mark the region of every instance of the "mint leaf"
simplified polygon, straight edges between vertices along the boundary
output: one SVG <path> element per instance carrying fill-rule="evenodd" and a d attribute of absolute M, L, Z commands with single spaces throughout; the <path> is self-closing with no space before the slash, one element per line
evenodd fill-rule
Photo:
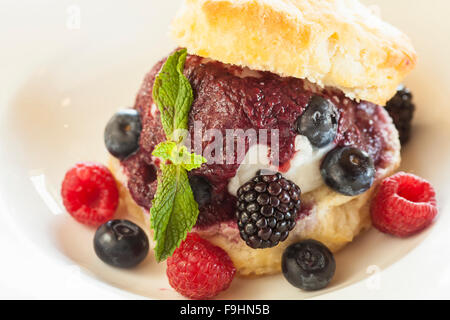
<path fill-rule="evenodd" d="M 164 162 L 168 160 L 173 164 L 180 165 L 188 171 L 190 171 L 201 167 L 202 164 L 208 161 L 203 157 L 189 152 L 186 146 L 181 146 L 172 141 L 165 141 L 156 146 L 152 154 L 154 156 L 162 159 Z"/>
<path fill-rule="evenodd" d="M 176 143 L 172 141 L 166 141 L 161 143 L 156 146 L 152 153 L 153 156 L 160 158 L 164 160 L 170 160 L 171 156 L 171 155 L 177 147 Z"/>
<path fill-rule="evenodd" d="M 161 113 L 161 120 L 167 139 L 170 141 L 175 130 L 180 129 L 187 129 L 189 112 L 193 101 L 193 91 L 188 79 L 183 74 L 184 66 L 187 55 L 187 49 L 182 49 L 169 56 L 159 74 L 156 76 L 153 89 L 153 99 Z"/>
<path fill-rule="evenodd" d="M 194 153 L 189 153 L 186 148 L 186 152 L 187 156 L 183 161 L 182 166 L 188 171 L 189 171 L 200 168 L 202 164 L 207 162 L 207 159 L 202 156 L 198 155 Z"/>
<path fill-rule="evenodd" d="M 156 77 L 153 88 L 153 99 L 161 113 L 161 122 L 166 135 L 167 141 L 161 143 L 155 148 L 151 155 L 162 159 L 160 168 L 161 172 L 158 178 L 158 187 L 150 209 L 151 219 L 151 227 L 154 231 L 154 240 L 156 241 L 155 256 L 158 262 L 166 259 L 171 255 L 195 224 L 199 213 L 197 204 L 194 198 L 189 182 L 187 171 L 199 168 L 207 160 L 203 157 L 189 152 L 186 146 L 182 145 L 188 126 L 188 117 L 193 100 L 193 90 L 188 80 L 183 74 L 187 53 L 187 49 L 182 49 L 169 56 L 160 72 Z"/>
<path fill-rule="evenodd" d="M 158 184 L 157 191 L 150 210 L 151 216 L 151 227 L 154 231 L 154 240 L 156 241 L 155 254 L 156 260 L 159 262 L 168 258 L 186 237 L 187 233 L 195 225 L 198 215 L 198 205 L 195 200 L 190 186 L 186 170 L 181 166 L 172 164 L 168 165 L 162 164 L 161 167 L 162 174 L 158 179 Z"/>

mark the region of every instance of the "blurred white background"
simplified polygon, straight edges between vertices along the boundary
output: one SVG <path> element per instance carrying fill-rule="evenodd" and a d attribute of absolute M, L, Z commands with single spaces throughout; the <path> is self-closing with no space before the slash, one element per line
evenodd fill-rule
<path fill-rule="evenodd" d="M 136 298 L 99 281 L 94 281 L 65 255 L 67 249 L 55 241 L 61 234 L 53 235 L 55 217 L 41 201 L 29 178 L 46 176 L 46 184 L 51 195 L 58 198 L 60 180 L 67 167 L 78 160 L 102 159 L 105 153 L 101 137 L 104 123 L 114 109 L 133 104 L 135 95 L 144 75 L 157 60 L 176 46 L 167 36 L 167 27 L 181 0 L 136 0 L 130 1 L 80 0 L 0 0 L 0 222 L 3 226 L 0 235 L 0 298 Z M 425 130 L 417 140 L 418 147 L 410 147 L 404 157 L 405 168 L 416 170 L 434 182 L 444 199 L 450 178 L 446 163 L 441 160 L 450 158 L 450 133 L 441 133 L 440 128 L 450 128 L 448 93 L 450 85 L 450 20 L 448 16 L 450 4 L 449 0 L 364 0 L 365 4 L 377 4 L 383 17 L 410 35 L 419 55 L 419 65 L 406 82 L 413 90 L 419 109 L 417 116 Z M 382 279 L 382 290 L 367 290 L 366 283 L 355 284 L 346 291 L 330 293 L 332 298 L 365 297 L 381 298 L 386 297 L 415 298 L 442 297 L 450 288 L 450 273 L 449 262 L 442 258 L 442 252 L 448 252 L 447 230 L 449 218 L 443 217 L 433 230 L 433 236 L 407 256 L 409 268 L 403 268 L 401 263 L 396 263 Z M 420 241 L 414 239 L 405 247 L 395 245 L 389 254 L 375 248 L 379 255 L 404 255 Z M 419 266 L 422 270 L 435 270 L 429 279 L 416 278 Z M 370 267 L 384 264 L 368 259 L 363 264 Z M 355 278 L 372 274 L 363 267 Z M 70 138 L 75 138 L 70 145 L 63 144 Z M 57 221 L 63 219 L 56 208 Z M 78 262 L 82 265 L 89 263 L 80 258 Z M 51 154 L 45 150 L 55 150 Z"/>

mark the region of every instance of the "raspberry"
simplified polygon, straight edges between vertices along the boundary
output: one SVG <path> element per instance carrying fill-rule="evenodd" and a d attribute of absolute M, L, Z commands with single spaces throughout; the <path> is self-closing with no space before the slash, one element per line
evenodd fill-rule
<path fill-rule="evenodd" d="M 169 284 L 178 292 L 184 296 L 191 299 L 209 299 L 228 288 L 235 274 L 236 270 L 228 254 L 222 249 L 201 238 L 197 233 L 190 233 L 187 237 L 175 251 L 173 255 L 167 259 L 167 275 L 169 280 Z"/>
<path fill-rule="evenodd" d="M 438 212 L 436 204 L 435 192 L 432 186 L 425 180 L 412 174 L 401 172 L 393 176 L 385 179 L 381 184 L 377 193 L 372 203 L 371 210 L 372 221 L 374 226 L 381 231 L 393 235 L 401 237 L 406 237 L 414 234 L 422 230 L 431 224 Z"/>
<path fill-rule="evenodd" d="M 104 165 L 86 162 L 77 164 L 67 172 L 63 181 L 62 186 L 61 193 L 66 210 L 79 222 L 87 225 L 98 226 L 112 219 L 118 205 L 119 195 L 116 183 L 110 171 Z"/>

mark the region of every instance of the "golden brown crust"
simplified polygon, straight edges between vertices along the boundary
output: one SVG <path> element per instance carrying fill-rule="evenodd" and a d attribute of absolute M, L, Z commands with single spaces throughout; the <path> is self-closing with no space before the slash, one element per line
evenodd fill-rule
<path fill-rule="evenodd" d="M 186 47 L 190 53 L 232 64 L 246 66 L 255 70 L 270 71 L 281 75 L 307 79 L 320 85 L 338 87 L 350 97 L 369 101 L 382 105 L 394 95 L 397 87 L 414 67 L 417 59 L 415 51 L 409 39 L 398 30 L 375 16 L 371 11 L 356 0 L 186 0 L 172 24 L 172 34 L 180 46 Z"/>

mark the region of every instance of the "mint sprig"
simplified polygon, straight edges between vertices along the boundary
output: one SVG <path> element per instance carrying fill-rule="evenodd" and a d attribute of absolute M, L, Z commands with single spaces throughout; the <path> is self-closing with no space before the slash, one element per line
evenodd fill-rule
<path fill-rule="evenodd" d="M 193 91 L 188 79 L 183 74 L 184 67 L 187 55 L 187 49 L 182 49 L 169 56 L 160 72 L 155 79 L 153 89 L 153 99 L 160 111 L 161 115 L 161 120 L 166 136 L 168 140 L 172 139 L 173 133 L 179 129 L 187 129 L 188 125 L 188 116 L 193 100 Z"/>
<path fill-rule="evenodd" d="M 207 160 L 203 157 L 189 152 L 186 146 L 182 145 L 183 141 L 174 141 L 176 130 L 188 130 L 188 116 L 193 100 L 193 91 L 188 80 L 183 74 L 184 66 L 187 55 L 186 48 L 176 52 L 170 56 L 155 79 L 153 90 L 153 99 L 160 111 L 162 124 L 166 135 L 167 141 L 161 143 L 155 148 L 152 155 L 161 159 L 161 173 L 158 179 L 158 187 L 150 209 L 151 217 L 151 227 L 154 231 L 155 249 L 155 256 L 158 263 L 170 257 L 195 224 L 199 213 L 198 205 L 194 198 L 189 182 L 187 171 L 199 168 Z"/>
<path fill-rule="evenodd" d="M 172 141 L 165 141 L 156 146 L 152 154 L 154 156 L 166 161 L 168 160 L 173 164 L 179 165 L 188 171 L 190 171 L 201 167 L 201 165 L 207 161 L 204 157 L 189 152 L 186 146 L 178 144 Z"/>
<path fill-rule="evenodd" d="M 195 200 L 190 186 L 186 170 L 181 165 L 165 164 L 161 164 L 161 170 L 162 174 L 158 179 L 158 185 L 156 194 L 152 204 L 151 213 L 151 226 L 154 231 L 154 240 L 156 241 L 155 256 L 158 262 L 166 259 L 172 255 L 174 251 L 186 237 L 187 233 L 194 226 L 198 216 L 198 205 Z"/>

